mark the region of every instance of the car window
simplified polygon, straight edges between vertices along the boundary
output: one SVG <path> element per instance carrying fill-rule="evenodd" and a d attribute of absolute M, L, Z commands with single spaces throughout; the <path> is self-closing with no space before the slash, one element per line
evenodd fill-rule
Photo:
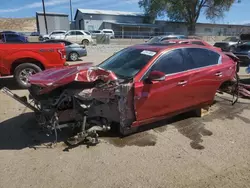
<path fill-rule="evenodd" d="M 176 49 L 178 50 L 174 50 L 168 53 L 163 55 L 159 60 L 157 60 L 153 66 L 150 71 L 160 71 L 166 74 L 171 74 L 181 72 L 186 70 L 186 65 L 184 64 L 184 60 L 182 50 L 180 49 Z"/>
<path fill-rule="evenodd" d="M 71 31 L 67 34 L 70 35 L 76 35 L 76 32 L 75 31 Z"/>
<path fill-rule="evenodd" d="M 192 41 L 192 44 L 201 45 L 201 46 L 205 46 L 202 42 L 198 41 Z"/>
<path fill-rule="evenodd" d="M 84 35 L 82 32 L 78 31 L 76 31 L 76 35 Z"/>
<path fill-rule="evenodd" d="M 84 31 L 85 34 L 90 35 L 91 35 L 91 33 L 87 31 Z"/>
<path fill-rule="evenodd" d="M 229 37 L 223 40 L 224 41 L 237 42 L 238 42 L 239 38 L 235 37 Z"/>
<path fill-rule="evenodd" d="M 92 31 L 92 33 L 101 33 L 101 31 Z"/>
<path fill-rule="evenodd" d="M 56 32 L 52 32 L 52 35 L 59 34 L 64 34 L 66 32 L 58 31 Z"/>
<path fill-rule="evenodd" d="M 179 39 L 176 37 L 164 37 L 166 38 L 162 38 L 161 41 L 163 41 L 173 39 Z"/>
<path fill-rule="evenodd" d="M 242 45 L 238 47 L 240 50 L 245 51 L 249 51 L 250 49 L 250 45 L 245 44 L 247 45 Z"/>
<path fill-rule="evenodd" d="M 112 34 L 112 31 L 103 31 L 104 33 L 108 33 Z"/>
<path fill-rule="evenodd" d="M 185 62 L 188 67 L 188 69 L 192 69 L 204 67 L 218 64 L 219 63 L 220 55 L 217 53 L 213 51 L 207 49 L 197 48 L 185 48 L 184 50 L 183 48 L 185 58 Z"/>
<path fill-rule="evenodd" d="M 152 44 L 153 43 L 158 43 L 161 39 L 161 37 L 159 36 L 157 36 L 152 38 L 147 42 Z"/>
<path fill-rule="evenodd" d="M 20 37 L 21 36 L 19 36 L 15 34 L 5 34 L 5 38 L 6 42 L 23 42 Z"/>
<path fill-rule="evenodd" d="M 100 63 L 99 67 L 104 69 L 109 70 L 115 73 L 118 77 L 123 78 L 132 78 L 158 53 L 155 51 L 141 49 L 131 48 L 126 48 L 115 54 L 106 60 L 101 64 Z"/>

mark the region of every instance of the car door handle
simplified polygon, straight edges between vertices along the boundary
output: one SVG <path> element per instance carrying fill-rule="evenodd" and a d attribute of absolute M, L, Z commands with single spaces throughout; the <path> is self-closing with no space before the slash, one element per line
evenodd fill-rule
<path fill-rule="evenodd" d="M 220 77 L 222 76 L 222 72 L 217 72 L 215 75 L 215 76 Z"/>
<path fill-rule="evenodd" d="M 182 86 L 188 83 L 186 82 L 188 81 L 180 81 L 180 83 L 179 81 L 177 85 Z"/>

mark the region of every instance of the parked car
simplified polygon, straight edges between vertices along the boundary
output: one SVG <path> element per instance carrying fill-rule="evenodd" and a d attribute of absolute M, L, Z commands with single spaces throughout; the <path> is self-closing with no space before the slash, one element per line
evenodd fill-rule
<path fill-rule="evenodd" d="M 65 34 L 64 39 L 73 43 L 81 44 L 85 45 L 89 45 L 89 44 L 93 43 L 93 39 L 92 39 L 91 35 L 90 35 L 82 30 L 71 30 L 69 31 Z"/>
<path fill-rule="evenodd" d="M 240 39 L 239 37 L 229 37 L 220 42 L 217 42 L 213 45 L 216 47 L 218 47 L 222 49 L 222 51 L 228 51 L 226 52 L 230 51 L 230 52 L 234 51 L 234 50 L 236 47 Z"/>
<path fill-rule="evenodd" d="M 58 67 L 63 67 L 66 61 L 66 53 L 64 44 L 54 44 L 32 43 L 20 44 L 16 43 L 12 44 L 6 44 L 0 44 L 0 76 L 8 76 L 13 75 L 18 84 L 23 88 L 27 88 L 31 85 L 28 81 L 28 76 L 49 68 Z"/>
<path fill-rule="evenodd" d="M 69 41 L 60 39 L 48 39 L 50 40 L 46 40 L 45 43 L 64 43 L 65 45 L 66 52 L 66 56 L 67 60 L 73 61 L 77 61 L 79 58 L 80 57 L 87 56 L 87 51 L 85 47 L 86 46 L 80 46 L 79 44 L 73 43 Z"/>
<path fill-rule="evenodd" d="M 107 35 L 111 37 L 109 38 L 115 38 L 115 35 L 113 30 L 111 29 L 102 29 L 102 33 L 106 34 Z"/>
<path fill-rule="evenodd" d="M 66 33 L 66 31 L 64 30 L 57 30 L 53 31 L 47 35 L 43 35 L 43 40 L 54 39 L 63 39 Z"/>
<path fill-rule="evenodd" d="M 250 42 L 246 43 L 240 45 L 236 45 L 238 46 L 234 49 L 233 53 L 239 58 L 241 63 L 248 64 L 250 63 Z"/>
<path fill-rule="evenodd" d="M 40 36 L 40 33 L 38 32 L 33 32 L 29 35 L 32 36 Z"/>
<path fill-rule="evenodd" d="M 156 36 L 152 38 L 148 41 L 146 42 L 152 44 L 154 43 L 157 43 L 172 39 L 188 39 L 188 37 L 184 35 L 162 35 L 160 36 Z"/>
<path fill-rule="evenodd" d="M 96 131 L 106 131 L 110 130 L 110 125 L 118 126 L 121 133 L 125 135 L 129 134 L 134 131 L 140 126 L 185 112 L 199 109 L 213 103 L 216 92 L 223 83 L 230 81 L 234 78 L 236 72 L 237 64 L 233 59 L 221 52 L 201 46 L 181 44 L 172 45 L 160 44 L 146 44 L 142 45 L 131 46 L 120 51 L 100 64 L 96 66 L 90 63 L 86 63 L 59 68 L 50 69 L 28 77 L 31 85 L 29 90 L 33 100 L 39 105 L 39 109 L 34 106 L 35 112 L 39 115 L 37 120 L 39 125 L 53 132 L 63 127 L 75 128 L 80 131 L 67 141 L 73 145 L 83 141 L 88 141 L 92 143 L 98 143 Z"/>
<path fill-rule="evenodd" d="M 28 38 L 27 37 L 17 33 L 13 32 L 0 32 L 0 42 L 3 43 L 24 43 L 28 42 Z"/>
<path fill-rule="evenodd" d="M 216 47 L 215 47 L 212 45 L 202 40 L 194 39 L 170 39 L 165 41 L 161 42 L 164 43 L 180 44 L 190 44 L 204 46 L 215 50 L 222 51 L 220 48 Z"/>
<path fill-rule="evenodd" d="M 95 39 L 97 35 L 99 35 L 104 34 L 102 30 L 94 30 L 90 31 L 92 38 Z"/>

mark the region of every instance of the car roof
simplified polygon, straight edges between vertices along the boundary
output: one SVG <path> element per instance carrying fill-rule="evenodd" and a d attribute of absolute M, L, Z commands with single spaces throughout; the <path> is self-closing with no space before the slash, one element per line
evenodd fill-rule
<path fill-rule="evenodd" d="M 132 46 L 129 48 L 133 48 L 146 50 L 150 50 L 158 52 L 160 52 L 168 50 L 180 48 L 191 47 L 207 49 L 213 51 L 214 51 L 214 50 L 205 46 L 202 46 L 193 44 L 171 43 L 173 44 L 165 43 L 157 43 L 153 44 L 141 44 Z M 218 51 L 217 53 L 219 53 Z"/>

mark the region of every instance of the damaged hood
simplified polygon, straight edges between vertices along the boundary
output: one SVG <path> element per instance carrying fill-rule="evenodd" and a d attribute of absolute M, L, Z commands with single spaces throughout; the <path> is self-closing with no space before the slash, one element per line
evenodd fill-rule
<path fill-rule="evenodd" d="M 104 82 L 113 81 L 118 79 L 116 75 L 112 72 L 107 70 L 102 69 L 98 67 L 93 66 L 93 63 L 85 63 L 81 64 L 59 68 L 52 68 L 38 73 L 29 77 L 29 80 L 30 84 L 39 86 L 44 88 L 49 87 L 56 88 L 70 83 L 74 81 L 83 82 L 94 82 L 97 80 L 101 80 Z"/>

